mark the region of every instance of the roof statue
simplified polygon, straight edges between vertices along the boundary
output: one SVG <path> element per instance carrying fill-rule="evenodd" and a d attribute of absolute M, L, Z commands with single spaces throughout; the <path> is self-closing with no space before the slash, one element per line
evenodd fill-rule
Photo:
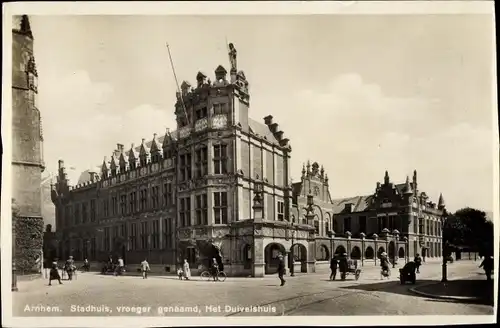
<path fill-rule="evenodd" d="M 237 70 L 237 53 L 236 49 L 233 44 L 234 43 L 229 43 L 229 54 L 228 52 L 231 68 L 231 70 Z"/>

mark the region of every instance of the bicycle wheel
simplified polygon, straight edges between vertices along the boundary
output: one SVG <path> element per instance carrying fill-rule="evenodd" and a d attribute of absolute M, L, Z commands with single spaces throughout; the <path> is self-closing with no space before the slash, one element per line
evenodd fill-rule
<path fill-rule="evenodd" d="M 203 271 L 201 274 L 201 278 L 204 279 L 208 280 L 206 281 L 210 280 L 211 276 L 209 272 L 207 271 Z"/>
<path fill-rule="evenodd" d="M 218 276 L 218 280 L 222 282 L 224 282 L 225 281 L 227 276 L 226 275 L 224 272 L 219 272 L 217 278 Z"/>

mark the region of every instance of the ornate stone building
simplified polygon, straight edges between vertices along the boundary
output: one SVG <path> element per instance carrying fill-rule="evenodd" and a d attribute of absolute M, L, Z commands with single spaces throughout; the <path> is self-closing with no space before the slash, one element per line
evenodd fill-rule
<path fill-rule="evenodd" d="M 186 258 L 195 272 L 215 257 L 229 275 L 262 276 L 266 273 L 275 273 L 278 254 L 284 254 L 290 270 L 297 272 L 314 272 L 318 265 L 328 266 L 328 261 L 334 251 L 357 255 L 362 259 L 376 263 L 376 257 L 364 254 L 368 246 L 373 250 L 387 249 L 391 244 L 406 259 L 408 243 L 384 231 L 374 239 L 367 239 L 361 234 L 359 239 L 353 239 L 350 234 L 335 237 L 334 223 L 341 220 L 342 211 L 335 211 L 341 204 L 331 199 L 327 174 L 318 163 L 304 165 L 300 182 L 292 183 L 290 175 L 291 145 L 271 115 L 258 122 L 250 117 L 250 102 L 249 83 L 243 71 L 237 69 L 236 50 L 231 43 L 229 55 L 231 65 L 229 74 L 223 66 L 216 67 L 214 82 L 199 71 L 194 87 L 185 81 L 181 84 L 175 105 L 177 124 L 176 131 L 167 130 L 162 136 L 154 134 L 152 140 L 143 139 L 139 147 L 133 144 L 128 148 L 121 144 L 96 168 L 82 172 L 78 185 L 70 187 L 64 162 L 60 160 L 57 183 L 52 186 L 52 199 L 56 208 L 56 223 L 61 257 L 72 255 L 78 260 L 86 258 L 92 261 L 107 259 L 110 254 L 123 257 L 128 265 L 138 264 L 145 258 L 160 271 L 172 271 Z"/>
<path fill-rule="evenodd" d="M 335 229 L 336 233 L 349 231 L 353 237 L 359 237 L 362 232 L 370 239 L 374 234 L 380 234 L 385 228 L 389 234 L 395 230 L 399 232 L 399 238 L 406 237 L 409 241 L 408 248 L 409 256 L 413 257 L 417 252 L 427 258 L 441 256 L 442 243 L 441 220 L 445 206 L 443 195 L 439 197 L 438 204 L 430 201 L 426 193 L 419 189 L 416 170 L 414 171 L 412 181 L 407 177 L 406 182 L 397 184 L 391 182 L 388 172 L 386 170 L 383 184 L 378 182 L 374 194 L 365 196 L 359 196 L 343 199 L 333 200 L 334 207 Z M 388 254 L 391 259 L 397 250 L 389 248 Z"/>

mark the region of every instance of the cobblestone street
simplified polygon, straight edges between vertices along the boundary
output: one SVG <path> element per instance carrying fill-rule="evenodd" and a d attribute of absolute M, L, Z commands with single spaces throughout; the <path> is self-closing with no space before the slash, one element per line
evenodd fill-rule
<path fill-rule="evenodd" d="M 259 279 L 249 278 L 229 278 L 224 282 L 206 282 L 195 276 L 191 281 L 179 281 L 176 277 L 168 276 L 151 277 L 146 280 L 135 276 L 125 276 L 121 277 L 103 276 L 93 273 L 79 273 L 77 280 L 49 287 L 46 280 L 38 280 L 21 283 L 19 292 L 13 295 L 13 316 L 116 316 L 130 315 L 153 316 L 168 316 L 299 315 L 379 315 L 468 314 L 473 315 L 492 314 L 492 307 L 483 305 L 448 302 L 440 302 L 412 294 L 409 290 L 413 285 L 403 286 L 399 285 L 397 268 L 393 269 L 391 279 L 380 281 L 378 267 L 364 267 L 360 280 L 356 281 L 350 275 L 346 281 L 328 281 L 329 273 L 325 272 L 286 278 L 288 283 L 280 288 L 277 276 L 268 276 Z M 478 266 L 479 262 L 463 261 L 449 265 L 449 279 L 474 276 L 481 272 Z M 441 266 L 437 262 L 424 265 L 417 286 L 440 278 Z M 250 312 L 244 307 L 261 305 L 257 312 Z M 38 306 L 49 307 L 51 311 L 41 311 Z"/>

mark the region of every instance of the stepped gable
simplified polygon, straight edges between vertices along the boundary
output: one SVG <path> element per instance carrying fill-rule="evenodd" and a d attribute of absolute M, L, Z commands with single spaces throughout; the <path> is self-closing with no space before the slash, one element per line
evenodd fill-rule
<path fill-rule="evenodd" d="M 87 182 L 90 181 L 90 173 L 94 170 L 88 169 L 81 173 L 77 184 L 82 184 Z M 157 138 L 158 145 L 162 145 L 166 134 L 162 136 Z M 153 141 L 154 140 L 150 140 L 146 142 L 145 143 L 146 147 L 151 148 Z M 97 166 L 96 165 L 95 172 L 100 173 L 102 168 L 102 164 L 101 164 Z M 140 143 L 139 146 L 134 147 L 134 150 L 139 154 L 142 145 Z M 176 140 L 176 131 L 172 132 L 170 132 L 171 136 L 170 137 L 174 140 Z M 128 150 L 127 152 L 126 156 L 127 154 L 128 156 Z"/>

